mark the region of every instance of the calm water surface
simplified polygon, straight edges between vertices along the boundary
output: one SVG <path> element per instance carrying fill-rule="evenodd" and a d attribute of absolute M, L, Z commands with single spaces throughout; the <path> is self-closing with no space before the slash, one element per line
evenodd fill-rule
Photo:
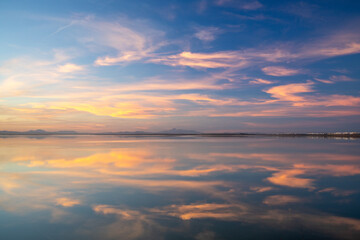
<path fill-rule="evenodd" d="M 214 239 L 360 239 L 360 140 L 332 139 L 250 137 L 238 138 L 185 138 L 94 136 L 52 137 L 40 138 L 18 137 L 0 138 L 0 239 L 37 239 L 183 239 L 209 240 Z"/>

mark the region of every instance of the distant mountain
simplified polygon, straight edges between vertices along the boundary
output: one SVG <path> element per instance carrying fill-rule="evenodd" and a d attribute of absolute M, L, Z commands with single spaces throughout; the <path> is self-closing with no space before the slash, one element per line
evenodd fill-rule
<path fill-rule="evenodd" d="M 0 135 L 66 135 L 79 134 L 75 131 L 60 131 L 50 132 L 40 129 L 36 129 L 38 130 L 31 130 L 22 132 L 12 131 L 0 131 Z"/>
<path fill-rule="evenodd" d="M 94 134 L 95 135 L 142 135 L 163 134 L 198 134 L 201 132 L 199 132 L 191 130 L 178 129 L 174 128 L 169 130 L 159 132 L 155 132 L 135 131 L 129 131 L 113 132 L 91 133 L 79 133 L 75 131 L 61 131 L 49 132 L 41 129 L 25 131 L 24 132 L 10 131 L 0 131 L 0 135 L 75 135 L 79 134 L 90 135 Z"/>
<path fill-rule="evenodd" d="M 169 130 L 158 132 L 161 134 L 199 134 L 201 133 L 193 130 L 189 130 L 179 129 L 174 128 Z"/>
<path fill-rule="evenodd" d="M 35 134 L 33 135 L 38 134 L 48 134 L 50 133 L 46 131 L 41 129 L 36 129 L 38 130 L 31 130 L 24 132 L 27 134 Z"/>
<path fill-rule="evenodd" d="M 129 131 L 124 131 L 120 132 L 110 133 L 111 134 L 120 134 L 118 135 L 124 134 L 126 135 L 131 134 L 135 134 L 133 135 L 139 134 L 137 135 L 145 134 L 149 134 L 149 132 L 139 131 L 133 131 L 135 132 Z"/>

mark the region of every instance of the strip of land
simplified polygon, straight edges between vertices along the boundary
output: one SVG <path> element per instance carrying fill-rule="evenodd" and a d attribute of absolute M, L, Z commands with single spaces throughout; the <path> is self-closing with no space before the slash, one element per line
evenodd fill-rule
<path fill-rule="evenodd" d="M 91 133 L 71 131 L 60 131 L 50 132 L 43 130 L 37 129 L 39 130 L 33 130 L 21 132 L 17 131 L 0 131 L 0 135 L 7 135 L 5 136 L 14 135 L 35 135 L 39 136 L 56 135 L 107 135 L 130 136 L 188 136 L 211 137 L 235 137 L 258 136 L 265 136 L 288 137 L 310 137 L 333 138 L 337 138 L 335 137 L 344 138 L 360 138 L 360 132 L 346 132 L 324 133 L 203 133 L 190 130 L 173 129 L 171 130 L 160 132 L 145 132 L 141 131 L 129 132 L 109 132 Z"/>

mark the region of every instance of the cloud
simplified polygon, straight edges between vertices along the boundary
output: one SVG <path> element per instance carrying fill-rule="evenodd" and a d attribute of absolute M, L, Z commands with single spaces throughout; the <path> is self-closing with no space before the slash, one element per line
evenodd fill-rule
<path fill-rule="evenodd" d="M 249 10 L 256 10 L 264 6 L 258 1 L 248 1 L 250 2 L 245 2 L 241 7 L 242 9 Z"/>
<path fill-rule="evenodd" d="M 52 36 L 56 34 L 61 32 L 62 31 L 63 31 L 68 28 L 75 24 L 77 22 L 74 20 L 70 22 L 70 23 L 58 28 L 55 32 L 51 33 L 50 36 Z"/>
<path fill-rule="evenodd" d="M 309 93 L 314 92 L 312 87 L 314 83 L 310 81 L 306 83 L 298 83 L 276 86 L 271 88 L 264 91 L 280 101 L 285 101 L 292 102 L 293 106 L 301 107 L 308 106 L 321 106 L 325 107 L 334 106 L 360 106 L 360 97 L 357 97 L 345 95 L 326 95 L 322 96 L 320 95 L 314 96 L 310 95 L 305 97 L 299 94 L 305 93 Z M 355 114 L 355 112 L 352 113 Z"/>
<path fill-rule="evenodd" d="M 269 205 L 273 205 L 271 206 L 278 205 L 285 205 L 293 203 L 298 203 L 303 201 L 303 200 L 297 197 L 286 195 L 274 195 L 266 198 L 263 202 L 264 204 Z"/>
<path fill-rule="evenodd" d="M 360 229 L 360 221 L 355 219 L 333 216 L 324 212 L 320 214 L 308 209 L 292 210 L 291 215 L 283 205 L 300 204 L 305 200 L 295 196 L 283 194 L 272 195 L 272 187 L 255 187 L 269 174 L 277 178 L 275 191 L 287 191 L 286 187 L 301 187 L 308 195 L 323 198 L 328 196 L 320 192 L 331 192 L 338 194 L 332 189 L 316 191 L 312 188 L 304 188 L 304 180 L 312 179 L 312 186 L 316 187 L 316 180 L 325 178 L 358 175 L 360 170 L 356 164 L 359 157 L 350 151 L 347 155 L 327 153 L 272 153 L 276 142 L 265 139 L 249 140 L 244 146 L 251 152 L 245 153 L 234 147 L 223 153 L 204 153 L 200 149 L 194 152 L 178 151 L 175 139 L 145 139 L 99 138 L 79 137 L 72 140 L 61 138 L 50 138 L 33 140 L 24 138 L 14 139 L 3 139 L 0 148 L 7 149 L 20 141 L 21 151 L 1 151 L 4 160 L 11 165 L 26 170 L 22 173 L 1 173 L 0 187 L 5 191 L 0 202 L 1 208 L 11 214 L 17 213 L 33 215 L 37 211 L 54 213 L 52 209 L 59 209 L 67 213 L 73 213 L 69 207 L 80 205 L 94 211 L 93 217 L 99 217 L 109 225 L 101 226 L 101 234 L 110 232 L 112 228 L 117 229 L 121 226 L 128 231 L 130 226 L 135 226 L 138 221 L 145 223 L 140 229 L 153 229 L 151 224 L 161 224 L 163 219 L 174 220 L 188 228 L 189 220 L 202 220 L 207 219 L 253 223 L 282 228 L 299 221 L 307 229 L 341 236 L 340 231 L 357 233 Z M 159 198 L 165 193 L 171 191 L 170 198 L 158 204 L 137 207 L 126 202 L 108 203 L 93 197 L 94 193 L 100 193 L 105 189 L 115 189 L 141 193 L 150 193 Z M 253 181 L 248 184 L 235 184 L 230 178 L 225 181 L 211 181 L 209 177 L 201 178 L 201 174 L 185 176 L 192 176 L 190 181 L 178 179 L 186 171 L 216 169 L 220 159 L 223 166 L 231 170 L 222 172 L 222 176 L 228 172 L 246 173 L 259 176 L 257 183 Z M 61 223 L 88 217 L 88 213 L 78 212 L 73 216 L 57 214 L 56 220 Z M 137 234 L 133 235 L 134 227 L 129 232 L 118 231 L 112 232 L 112 238 L 130 235 L 139 238 Z M 198 139 L 189 139 L 192 143 L 187 144 L 191 151 L 194 142 L 203 142 Z M 43 165 L 28 165 L 33 161 L 45 162 Z M 206 202 L 193 198 L 194 191 Z M 234 168 L 234 163 L 241 163 L 244 167 Z M 257 199 L 261 201 L 263 195 L 263 206 L 253 199 Z M 208 139 L 209 143 L 215 143 L 217 139 Z M 165 143 L 169 151 L 162 151 Z M 259 192 L 249 194 L 249 189 Z M 44 152 L 44 146 L 52 150 Z M 166 161 L 170 156 L 175 157 L 170 161 Z M 259 148 L 266 152 L 257 153 Z M 295 144 L 286 147 L 300 147 Z M 345 197 L 351 192 L 343 192 Z M 124 224 L 120 224 L 119 219 L 124 220 Z M 284 223 L 283 218 L 290 219 Z M 175 232 L 180 228 L 176 226 Z"/>
<path fill-rule="evenodd" d="M 220 6 L 229 6 L 245 10 L 256 10 L 264 6 L 258 1 L 250 0 L 243 1 L 225 0 L 217 0 L 215 3 Z"/>
<path fill-rule="evenodd" d="M 320 38 L 307 42 L 301 46 L 299 46 L 295 49 L 297 57 L 306 59 L 310 58 L 317 59 L 347 55 L 353 54 L 360 53 L 360 48 L 359 33 L 355 32 L 350 27 L 350 30 L 346 29 L 341 30 L 337 30 Z"/>
<path fill-rule="evenodd" d="M 319 10 L 319 6 L 302 1 L 298 2 L 292 3 L 286 5 L 281 9 L 285 11 L 285 12 L 305 18 L 309 19 L 313 19 L 318 16 L 315 15 L 315 13 Z"/>
<path fill-rule="evenodd" d="M 273 76 L 290 76 L 298 74 L 301 72 L 300 70 L 292 69 L 287 68 L 279 66 L 268 66 L 270 67 L 266 67 L 262 68 L 262 70 L 265 74 Z"/>
<path fill-rule="evenodd" d="M 0 97 L 5 97 L 25 95 L 30 92 L 37 90 L 42 86 L 63 82 L 67 79 L 71 78 L 71 73 L 84 69 L 85 67 L 74 64 L 64 62 L 72 58 L 66 51 L 60 50 L 53 50 L 47 58 L 41 59 L 26 57 L 21 57 L 8 60 L 2 63 L 0 67 L 0 85 Z"/>
<path fill-rule="evenodd" d="M 306 83 L 298 83 L 283 85 L 273 87 L 267 90 L 265 90 L 265 92 L 270 94 L 272 97 L 277 99 L 281 101 L 289 101 L 294 102 L 305 101 L 304 97 L 297 95 L 300 93 L 307 93 L 315 91 L 312 88 L 313 82 L 309 81 Z"/>
<path fill-rule="evenodd" d="M 79 200 L 67 198 L 65 197 L 60 198 L 56 199 L 56 204 L 59 205 L 63 206 L 64 207 L 72 207 L 76 205 L 79 205 L 81 202 Z"/>
<path fill-rule="evenodd" d="M 206 10 L 208 6 L 207 0 L 200 0 L 196 5 L 196 9 L 198 14 L 202 14 L 205 10 L 206 12 Z"/>
<path fill-rule="evenodd" d="M 267 180 L 274 184 L 282 186 L 284 186 L 296 188 L 306 188 L 313 189 L 313 179 L 303 178 L 296 177 L 305 173 L 305 170 L 299 169 L 292 169 L 290 170 L 283 170 L 273 174 L 271 177 L 267 178 Z"/>
<path fill-rule="evenodd" d="M 125 19 L 106 21 L 90 17 L 72 23 L 70 30 L 77 29 L 81 35 L 75 32 L 71 35 L 91 51 L 91 57 L 95 59 L 95 66 L 115 65 L 141 61 L 145 64 L 154 63 L 179 67 L 168 72 L 161 71 L 161 75 L 151 78 L 130 76 L 121 76 L 101 77 L 103 68 L 86 65 L 79 65 L 75 60 L 76 53 L 57 49 L 43 59 L 27 57 L 17 58 L 3 62 L 0 68 L 1 79 L 0 84 L 0 94 L 2 98 L 2 119 L 4 126 L 23 128 L 24 122 L 28 121 L 29 126 L 41 126 L 40 122 L 46 122 L 48 127 L 53 128 L 51 124 L 70 126 L 71 121 L 76 128 L 83 126 L 120 126 L 115 123 L 121 119 L 137 120 L 153 119 L 152 123 L 140 123 L 148 126 L 158 124 L 166 118 L 188 118 L 199 119 L 205 117 L 215 119 L 222 117 L 228 120 L 235 117 L 251 117 L 244 122 L 249 123 L 253 118 L 272 117 L 326 117 L 355 116 L 359 115 L 359 97 L 341 94 L 329 95 L 321 92 L 321 87 L 317 87 L 317 82 L 330 83 L 337 83 L 354 80 L 344 75 L 334 75 L 324 79 L 315 78 L 314 82 L 283 84 L 266 88 L 263 86 L 278 83 L 282 79 L 274 81 L 255 77 L 243 77 L 247 70 L 260 69 L 270 76 L 291 76 L 302 71 L 280 66 L 297 61 L 314 61 L 338 54 L 356 53 L 358 40 L 357 35 L 344 32 L 338 36 L 329 35 L 321 39 L 316 39 L 299 44 L 291 43 L 264 46 L 257 48 L 246 48 L 229 51 L 192 52 L 181 49 L 174 53 L 160 51 L 162 44 L 170 44 L 163 39 L 163 33 L 143 25 L 138 22 L 131 23 Z M 251 98 L 239 95 L 230 97 L 226 96 L 227 89 L 245 90 L 248 85 L 259 92 Z M 214 36 L 204 32 L 198 35 L 205 41 L 210 41 Z M 199 71 L 194 76 L 192 71 L 184 67 L 194 68 Z M 88 70 L 96 74 L 86 75 L 84 70 Z M 211 33 L 215 28 L 206 29 Z M 84 119 L 92 122 L 85 124 Z"/>
<path fill-rule="evenodd" d="M 94 212 L 99 213 L 106 215 L 111 214 L 119 215 L 123 218 L 129 220 L 135 219 L 140 216 L 141 216 L 141 213 L 138 211 L 130 210 L 126 209 L 122 210 L 123 209 L 116 208 L 110 205 L 94 205 L 93 208 Z"/>
<path fill-rule="evenodd" d="M 310 61 L 315 61 L 322 59 L 336 56 L 352 54 L 360 52 L 360 44 L 358 34 L 338 32 L 340 33 L 330 34 L 328 36 L 311 41 L 304 42 L 301 45 L 289 42 L 289 43 L 278 44 L 275 46 L 270 45 L 260 48 L 246 48 L 241 50 L 223 51 L 219 51 L 207 53 L 184 51 L 180 53 L 171 55 L 153 55 L 146 61 L 149 62 L 174 66 L 186 66 L 194 68 L 222 68 L 235 69 L 244 68 L 252 66 L 261 67 L 264 73 L 273 76 L 289 76 L 301 74 L 303 70 L 287 68 L 280 66 L 265 66 L 271 63 Z M 210 41 L 214 39 L 210 31 L 199 32 L 198 36 L 204 40 Z"/>
<path fill-rule="evenodd" d="M 251 84 L 271 84 L 275 82 L 272 81 L 263 79 L 257 78 L 248 82 Z"/>
<path fill-rule="evenodd" d="M 157 211 L 163 212 L 169 215 L 178 217 L 183 220 L 210 218 L 225 220 L 236 220 L 241 213 L 246 211 L 246 207 L 244 205 L 236 204 L 228 204 L 206 203 L 199 203 L 201 204 L 181 205 L 173 205 Z"/>
<path fill-rule="evenodd" d="M 80 71 L 84 70 L 84 67 L 82 66 L 70 63 L 65 63 L 67 64 L 61 65 L 58 67 L 58 71 L 62 73 L 68 73 Z"/>
<path fill-rule="evenodd" d="M 328 79 L 323 79 L 315 78 L 315 80 L 316 80 L 323 83 L 332 84 L 338 82 L 346 82 L 353 81 L 355 80 L 344 75 L 334 75 L 332 76 Z"/>
<path fill-rule="evenodd" d="M 215 36 L 220 32 L 219 28 L 213 27 L 206 27 L 208 28 L 204 28 L 200 29 L 194 34 L 196 38 L 203 41 L 208 42 L 215 40 Z"/>
<path fill-rule="evenodd" d="M 275 189 L 272 187 L 251 187 L 251 190 L 257 192 L 257 193 L 261 193 L 271 191 Z"/>
<path fill-rule="evenodd" d="M 81 29 L 86 31 L 84 35 L 77 37 L 79 41 L 86 45 L 84 46 L 91 45 L 90 46 L 94 52 L 94 45 L 103 52 L 104 48 L 108 48 L 115 54 L 109 54 L 99 57 L 95 60 L 94 64 L 98 66 L 104 66 L 117 65 L 142 59 L 148 57 L 156 50 L 164 44 L 164 41 L 160 40 L 163 33 L 148 26 L 144 26 L 144 24 L 138 24 L 135 22 L 131 22 L 125 19 L 120 19 L 113 21 L 103 21 L 91 16 L 88 16 L 76 21 L 72 25 L 76 26 Z"/>
<path fill-rule="evenodd" d="M 243 67 L 247 65 L 246 59 L 240 56 L 235 52 L 230 51 L 228 52 L 204 53 L 181 52 L 180 54 L 168 56 L 155 59 L 151 59 L 150 62 L 166 64 L 172 66 L 186 66 L 194 68 L 222 68 L 239 67 Z"/>
<path fill-rule="evenodd" d="M 357 97 L 345 95 L 338 95 L 334 94 L 336 95 L 321 96 L 317 97 L 310 97 L 302 102 L 298 102 L 293 104 L 295 106 L 328 106 L 326 107 L 333 106 L 354 106 L 352 107 L 360 106 L 360 97 Z"/>
<path fill-rule="evenodd" d="M 358 42 L 349 42 L 347 43 L 343 43 L 342 46 L 335 47 L 337 46 L 331 47 L 331 46 L 318 49 L 311 49 L 315 51 L 312 53 L 308 53 L 309 56 L 315 55 L 332 57 L 336 56 L 353 54 L 358 53 L 360 52 L 360 43 Z"/>

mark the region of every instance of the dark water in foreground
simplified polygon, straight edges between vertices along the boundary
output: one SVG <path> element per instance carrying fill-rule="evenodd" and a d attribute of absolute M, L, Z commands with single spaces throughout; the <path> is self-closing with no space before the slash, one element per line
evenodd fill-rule
<path fill-rule="evenodd" d="M 0 138 L 0 239 L 37 239 L 193 239 L 200 240 L 223 239 L 360 239 L 360 140 L 330 139 L 250 137 L 238 138 L 171 138 L 149 137 L 145 138 L 106 136 L 84 136 L 75 138 L 47 137 L 42 139 L 21 137 Z"/>

